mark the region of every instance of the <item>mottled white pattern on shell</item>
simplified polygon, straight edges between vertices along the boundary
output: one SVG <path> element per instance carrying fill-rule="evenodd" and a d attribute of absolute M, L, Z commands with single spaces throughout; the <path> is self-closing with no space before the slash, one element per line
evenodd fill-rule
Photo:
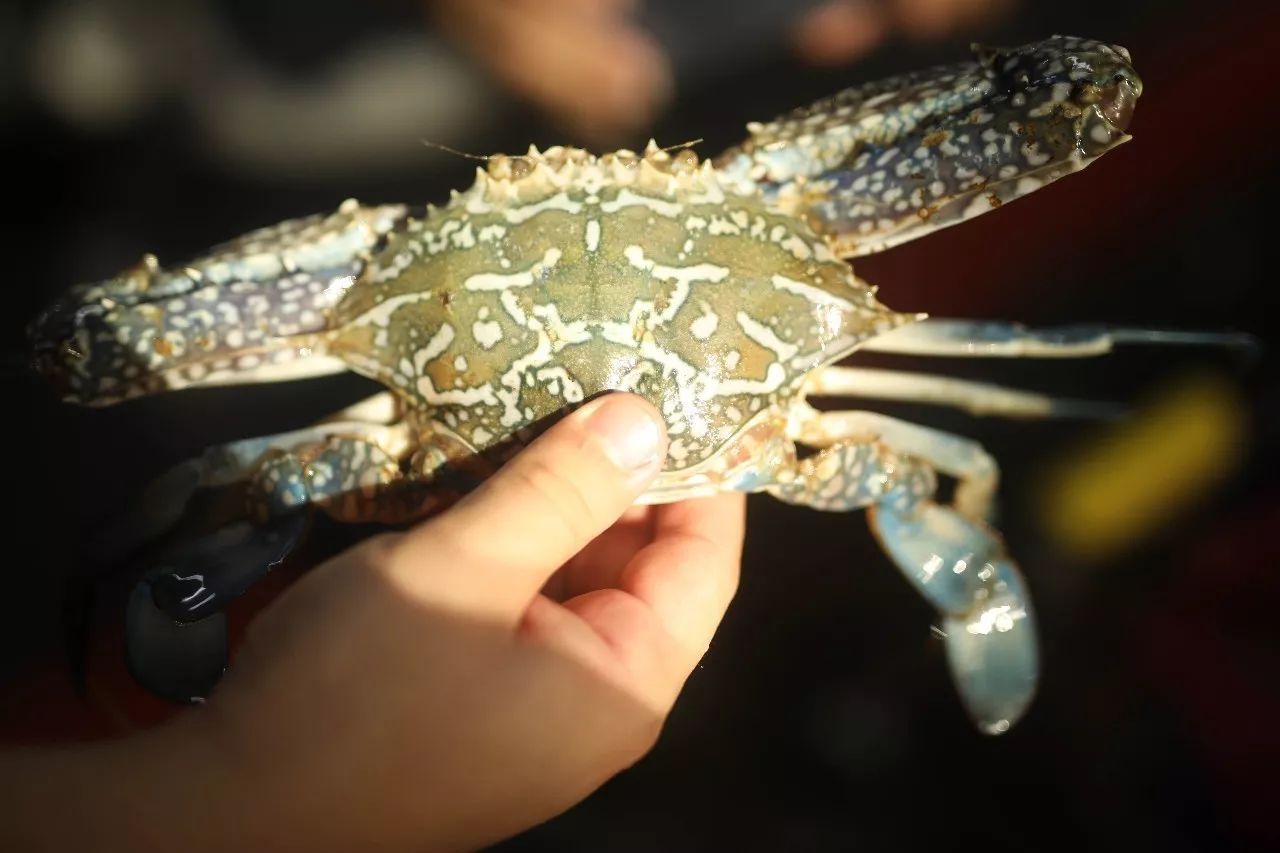
<path fill-rule="evenodd" d="M 479 448 L 602 390 L 633 390 L 660 404 L 675 438 L 668 467 L 690 468 L 709 462 L 755 413 L 776 406 L 797 390 L 805 371 L 849 352 L 861 339 L 904 321 L 875 302 L 873 295 L 805 224 L 770 210 L 753 192 L 722 186 L 713 168 L 685 152 L 675 157 L 651 147 L 643 156 L 623 151 L 596 157 L 572 148 L 492 160 L 472 187 L 393 237 L 337 311 L 337 354 L 406 395 L 411 406 L 445 419 L 460 438 Z M 430 345 L 439 328 L 457 328 L 444 350 Z M 448 238 L 459 233 L 500 234 L 500 239 L 458 242 Z M 388 346 L 370 346 L 372 328 L 390 331 Z M 786 269 L 782 287 L 772 278 L 774 269 Z"/>

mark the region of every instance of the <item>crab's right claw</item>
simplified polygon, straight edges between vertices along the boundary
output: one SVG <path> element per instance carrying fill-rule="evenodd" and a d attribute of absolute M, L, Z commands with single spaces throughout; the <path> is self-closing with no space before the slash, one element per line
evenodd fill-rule
<path fill-rule="evenodd" d="M 851 257 L 879 251 L 988 211 L 1080 169 L 1127 140 L 1126 129 L 1143 86 L 1124 48 L 1088 39 L 1058 36 L 1013 49 L 974 47 L 975 60 L 857 86 L 769 123 L 751 126 L 751 137 L 715 160 L 723 175 L 757 186 L 771 202 L 805 219 L 830 238 L 839 255 Z"/>
<path fill-rule="evenodd" d="M 871 526 L 884 547 L 913 585 L 941 613 L 951 674 L 964 705 L 979 728 L 990 735 L 1007 731 L 1024 713 L 1035 695 L 1040 660 L 1035 623 L 1022 575 L 991 530 L 953 510 L 928 501 L 903 511 L 881 504 L 870 511 Z"/>

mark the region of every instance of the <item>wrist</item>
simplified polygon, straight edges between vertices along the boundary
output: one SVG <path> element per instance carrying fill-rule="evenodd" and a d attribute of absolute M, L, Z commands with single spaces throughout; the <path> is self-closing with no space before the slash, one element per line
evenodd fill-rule
<path fill-rule="evenodd" d="M 213 723 L 202 710 L 190 712 L 157 729 L 111 741 L 21 749 L 0 753 L 0 791 L 9 813 L 0 824 L 0 849 L 127 851 L 227 849 L 230 834 L 244 829 L 235 821 L 248 795 L 242 780 L 233 780 L 230 764 L 213 738 Z"/>

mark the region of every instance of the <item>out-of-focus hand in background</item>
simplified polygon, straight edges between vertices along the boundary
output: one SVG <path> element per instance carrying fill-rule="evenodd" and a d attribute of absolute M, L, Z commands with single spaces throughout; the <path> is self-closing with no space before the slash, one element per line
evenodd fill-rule
<path fill-rule="evenodd" d="M 701 0 L 398 0 L 364 10 L 349 1 L 309 4 L 280 0 L 247 6 L 210 0 L 184 0 L 161 6 L 130 0 L 55 0 L 20 21 L 26 49 L 11 54 L 36 101 L 74 128 L 104 136 L 131 132 L 170 109 L 211 157 L 240 173 L 311 184 L 420 167 L 422 139 L 488 154 L 501 127 L 525 104 L 555 130 L 555 142 L 601 149 L 641 146 L 675 101 L 698 91 L 726 91 L 743 71 L 785 56 L 815 68 L 840 68 L 857 63 L 895 41 L 923 47 L 987 36 L 1016 6 L 1016 0 Z M 277 33 L 304 25 L 307 38 L 283 43 Z M 739 116 L 738 121 L 769 118 L 763 114 Z"/>
<path fill-rule="evenodd" d="M 555 119 L 587 138 L 598 138 L 649 125 L 667 102 L 672 88 L 670 63 L 661 47 L 634 18 L 640 0 L 437 0 L 432 7 L 443 31 L 479 61 L 505 87 L 551 114 Z"/>
<path fill-rule="evenodd" d="M 799 16 L 793 29 L 793 44 L 802 58 L 812 63 L 838 65 L 854 61 L 879 46 L 887 38 L 897 34 L 918 41 L 935 41 L 957 34 L 966 29 L 990 24 L 1010 11 L 1017 0 L 827 0 L 812 7 Z"/>
<path fill-rule="evenodd" d="M 431 8 L 443 31 L 479 62 L 504 87 L 540 108 L 582 140 L 603 144 L 651 125 L 671 99 L 673 82 L 671 58 L 646 25 L 642 0 L 434 0 Z M 1012 8 L 1015 0 L 827 0 L 816 3 L 798 3 L 787 28 L 791 45 L 803 60 L 818 65 L 839 65 L 855 61 L 895 35 L 925 42 L 943 38 L 965 29 L 990 23 Z"/>

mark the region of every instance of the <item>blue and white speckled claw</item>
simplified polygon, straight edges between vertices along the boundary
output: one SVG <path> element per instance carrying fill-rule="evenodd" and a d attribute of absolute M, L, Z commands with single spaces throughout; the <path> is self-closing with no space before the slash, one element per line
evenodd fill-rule
<path fill-rule="evenodd" d="M 408 209 L 398 205 L 365 207 L 350 199 L 332 213 L 299 218 L 245 234 L 183 264 L 164 269 L 152 255 L 110 279 L 71 288 L 29 324 L 34 366 L 70 401 L 95 406 L 111 404 L 145 394 L 194 386 L 297 378 L 344 371 L 342 363 L 322 357 L 317 336 L 327 330 L 331 311 L 358 277 L 372 251 L 407 217 Z"/>
<path fill-rule="evenodd" d="M 882 504 L 872 508 L 869 518 L 882 546 L 917 590 L 942 614 L 948 658 L 953 678 L 967 711 L 981 730 L 994 735 L 1008 730 L 1023 715 L 1035 694 L 1039 665 L 1038 643 L 1030 600 L 1019 570 L 1006 554 L 997 536 L 984 526 L 948 508 L 927 501 L 905 511 Z"/>
<path fill-rule="evenodd" d="M 1059 36 L 1013 49 L 973 46 L 976 59 L 854 87 L 765 124 L 750 125 L 750 138 L 715 161 L 727 176 L 758 185 L 769 200 L 829 235 L 837 252 L 846 258 L 872 253 L 979 215 L 1082 168 L 1129 138 L 1125 131 L 1143 86 L 1124 48 L 1093 40 Z"/>

